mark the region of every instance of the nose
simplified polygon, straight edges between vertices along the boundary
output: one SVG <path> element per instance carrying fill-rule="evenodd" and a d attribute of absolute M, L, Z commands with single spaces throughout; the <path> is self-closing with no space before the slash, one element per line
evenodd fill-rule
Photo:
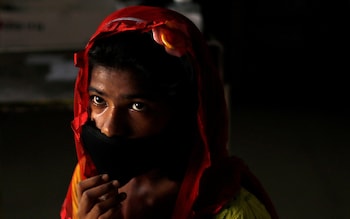
<path fill-rule="evenodd" d="M 114 108 L 111 107 L 97 118 L 95 118 L 95 121 L 98 128 L 99 128 L 100 128 L 101 132 L 107 136 L 110 137 L 117 135 L 124 135 L 126 132 L 125 117 L 123 117 L 117 108 L 113 107 Z M 100 124 L 100 127 L 98 127 L 97 123 L 98 124 Z"/>

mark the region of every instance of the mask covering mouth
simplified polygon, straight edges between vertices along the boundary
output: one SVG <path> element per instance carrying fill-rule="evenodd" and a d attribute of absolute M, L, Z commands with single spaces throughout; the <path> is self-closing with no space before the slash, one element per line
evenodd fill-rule
<path fill-rule="evenodd" d="M 181 166 L 175 165 L 179 159 L 184 163 L 183 156 L 175 150 L 176 146 L 173 138 L 166 134 L 140 138 L 127 138 L 120 136 L 107 137 L 96 127 L 94 123 L 89 121 L 85 124 L 82 127 L 81 139 L 84 147 L 91 158 L 99 174 L 107 173 L 111 179 L 118 180 L 123 186 L 132 178 L 155 168 L 161 169 L 166 168 L 170 175 L 178 176 L 183 174 L 184 172 Z"/>

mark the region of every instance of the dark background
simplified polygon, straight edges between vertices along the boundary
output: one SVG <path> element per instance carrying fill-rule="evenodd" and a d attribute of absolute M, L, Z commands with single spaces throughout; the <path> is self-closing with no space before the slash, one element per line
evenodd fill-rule
<path fill-rule="evenodd" d="M 349 92 L 348 80 L 349 68 L 349 1 L 314 1 L 310 0 L 278 1 L 214 1 L 198 1 L 202 6 L 205 26 L 204 33 L 208 40 L 218 40 L 223 46 L 223 71 L 231 112 L 231 128 L 230 149 L 231 153 L 242 157 L 261 180 L 270 194 L 282 219 L 306 219 L 313 218 L 324 219 L 328 218 L 346 219 L 350 218 L 349 202 L 350 190 L 350 173 L 349 106 L 348 100 Z M 0 217 L 5 219 L 50 218 L 59 218 L 59 212 L 71 175 L 76 158 L 70 124 L 73 114 L 70 101 L 58 102 L 47 101 L 43 103 L 1 102 L 0 123 L 0 159 L 1 164 Z M 10 67 L 22 64 L 20 57 L 29 54 L 0 54 L 0 75 L 8 74 Z M 30 77 L 21 72 L 19 79 L 32 83 Z M 164 4 L 156 1 L 147 1 L 146 4 Z M 17 57 L 18 61 L 9 61 L 7 57 Z M 41 66 L 38 71 L 46 71 Z M 23 88 L 17 85 L 18 92 Z"/>
<path fill-rule="evenodd" d="M 349 90 L 347 76 L 349 72 L 349 14 L 349 1 L 316 1 L 308 0 L 306 1 L 233 1 L 231 7 L 221 7 L 218 3 L 215 8 L 206 0 L 206 9 L 207 32 L 213 32 L 224 44 L 226 49 L 225 72 L 226 78 L 232 86 L 232 104 L 256 104 L 293 107 L 297 106 L 336 110 L 343 111 L 343 107 L 349 107 L 348 100 Z"/>

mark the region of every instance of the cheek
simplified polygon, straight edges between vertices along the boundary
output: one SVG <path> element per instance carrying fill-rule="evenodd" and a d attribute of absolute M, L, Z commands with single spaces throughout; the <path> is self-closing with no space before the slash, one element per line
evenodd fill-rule
<path fill-rule="evenodd" d="M 91 121 L 95 122 L 96 127 L 100 129 L 101 129 L 101 125 L 103 118 L 103 114 L 98 113 L 95 111 L 91 109 L 89 111 L 89 116 Z"/>
<path fill-rule="evenodd" d="M 101 125 L 108 116 L 107 117 L 106 109 L 103 109 L 95 107 L 91 106 L 93 107 L 89 107 L 88 111 L 90 120 L 94 121 L 96 124 L 97 128 L 101 128 Z"/>

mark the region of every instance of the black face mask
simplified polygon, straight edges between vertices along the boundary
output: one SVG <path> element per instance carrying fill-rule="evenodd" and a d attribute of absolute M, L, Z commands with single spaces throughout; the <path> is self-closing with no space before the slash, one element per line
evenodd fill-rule
<path fill-rule="evenodd" d="M 82 128 L 81 139 L 84 147 L 91 158 L 100 174 L 107 173 L 111 179 L 116 179 L 123 185 L 128 182 L 131 178 L 156 168 L 161 170 L 168 176 L 177 180 L 181 179 L 187 165 L 187 153 L 183 144 L 184 143 L 177 140 L 176 136 L 171 137 L 169 133 L 148 137 L 130 139 L 118 136 L 108 137 L 100 132 L 92 122 L 87 122 Z"/>

